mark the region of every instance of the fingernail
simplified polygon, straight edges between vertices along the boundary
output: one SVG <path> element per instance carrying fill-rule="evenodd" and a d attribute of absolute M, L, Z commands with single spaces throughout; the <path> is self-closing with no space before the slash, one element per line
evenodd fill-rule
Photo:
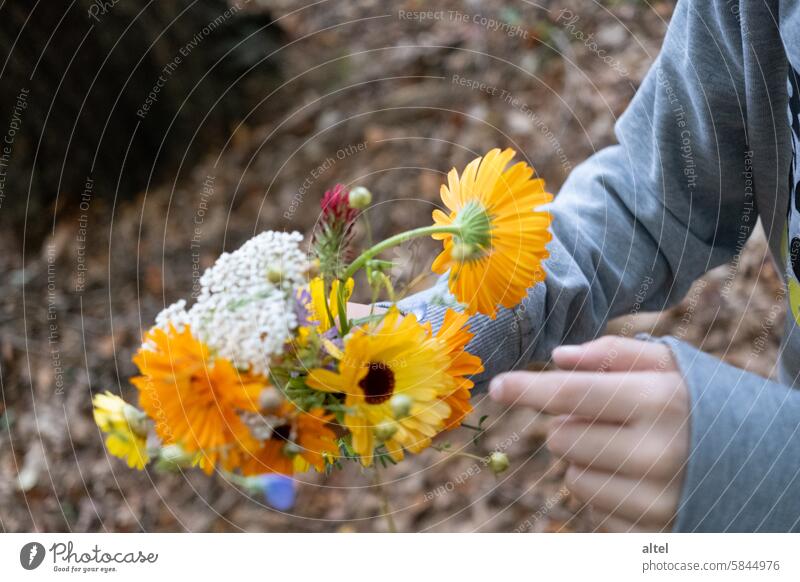
<path fill-rule="evenodd" d="M 504 375 L 497 375 L 490 383 L 489 389 L 490 395 L 493 399 L 497 399 L 501 396 L 504 380 Z"/>
<path fill-rule="evenodd" d="M 565 345 L 557 347 L 553 350 L 553 357 L 559 357 L 572 358 L 580 356 L 583 351 L 583 347 L 576 345 Z"/>

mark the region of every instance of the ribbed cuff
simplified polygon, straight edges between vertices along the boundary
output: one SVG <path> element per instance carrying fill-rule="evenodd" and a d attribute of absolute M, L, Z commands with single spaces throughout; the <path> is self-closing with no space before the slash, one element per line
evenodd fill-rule
<path fill-rule="evenodd" d="M 690 393 L 691 411 L 691 445 L 674 532 L 783 532 L 800 530 L 800 392 L 729 365 L 673 337 L 658 339 L 670 348 Z"/>

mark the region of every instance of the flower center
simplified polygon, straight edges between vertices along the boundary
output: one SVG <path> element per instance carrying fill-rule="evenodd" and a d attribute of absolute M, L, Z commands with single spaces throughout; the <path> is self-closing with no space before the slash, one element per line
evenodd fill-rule
<path fill-rule="evenodd" d="M 382 362 L 370 362 L 367 364 L 368 372 L 359 383 L 359 385 L 363 392 L 367 403 L 375 405 L 380 404 L 390 399 L 393 393 L 395 385 L 395 377 L 393 372 L 388 365 Z"/>
<path fill-rule="evenodd" d="M 291 427 L 289 424 L 285 424 L 273 428 L 271 433 L 270 439 L 275 440 L 279 440 L 287 442 L 290 440 L 291 434 Z"/>

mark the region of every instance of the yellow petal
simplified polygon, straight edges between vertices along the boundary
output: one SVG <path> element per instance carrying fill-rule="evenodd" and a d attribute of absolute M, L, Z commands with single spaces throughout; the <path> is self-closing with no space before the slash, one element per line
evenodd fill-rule
<path fill-rule="evenodd" d="M 317 368 L 310 371 L 306 382 L 308 386 L 317 390 L 325 392 L 344 392 L 343 381 L 342 376 L 329 370 L 321 368 Z"/>

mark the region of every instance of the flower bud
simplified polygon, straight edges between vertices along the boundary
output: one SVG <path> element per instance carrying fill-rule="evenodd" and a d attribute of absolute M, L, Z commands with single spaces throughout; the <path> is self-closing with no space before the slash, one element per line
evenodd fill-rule
<path fill-rule="evenodd" d="M 302 448 L 297 444 L 293 442 L 289 441 L 283 447 L 283 454 L 288 457 L 294 457 L 302 452 Z"/>
<path fill-rule="evenodd" d="M 182 468 L 187 468 L 191 466 L 196 456 L 187 452 L 179 445 L 171 444 L 160 448 L 158 452 L 158 458 L 156 462 L 156 469 L 164 471 L 176 471 Z"/>
<path fill-rule="evenodd" d="M 320 270 L 321 264 L 319 258 L 314 258 L 308 262 L 306 269 L 306 274 L 310 279 L 316 277 L 320 274 Z"/>
<path fill-rule="evenodd" d="M 366 187 L 358 186 L 349 191 L 348 202 L 350 207 L 358 210 L 362 210 L 368 207 L 372 202 L 372 194 Z"/>
<path fill-rule="evenodd" d="M 495 474 L 499 474 L 507 470 L 510 465 L 510 461 L 507 454 L 497 451 L 490 454 L 488 458 L 488 466 Z"/>
<path fill-rule="evenodd" d="M 268 281 L 273 284 L 277 285 L 281 283 L 283 279 L 283 273 L 280 268 L 272 267 L 267 272 L 266 276 Z"/>
<path fill-rule="evenodd" d="M 123 410 L 123 415 L 131 430 L 139 437 L 146 437 L 148 432 L 148 417 L 144 412 L 127 403 L 124 403 Z"/>
<path fill-rule="evenodd" d="M 259 394 L 259 403 L 261 410 L 268 411 L 276 410 L 283 402 L 283 398 L 279 390 L 273 387 L 267 387 Z"/>
<path fill-rule="evenodd" d="M 457 241 L 451 248 L 451 256 L 454 261 L 461 262 L 466 262 L 479 257 L 480 255 L 480 250 L 474 245 Z"/>
<path fill-rule="evenodd" d="M 389 403 L 393 414 L 396 419 L 401 419 L 410 415 L 413 403 L 412 399 L 406 394 L 396 394 L 390 399 Z"/>
<path fill-rule="evenodd" d="M 391 439 L 398 431 L 398 427 L 396 423 L 391 421 L 384 421 L 375 426 L 373 430 L 376 439 L 381 442 L 385 442 Z"/>

